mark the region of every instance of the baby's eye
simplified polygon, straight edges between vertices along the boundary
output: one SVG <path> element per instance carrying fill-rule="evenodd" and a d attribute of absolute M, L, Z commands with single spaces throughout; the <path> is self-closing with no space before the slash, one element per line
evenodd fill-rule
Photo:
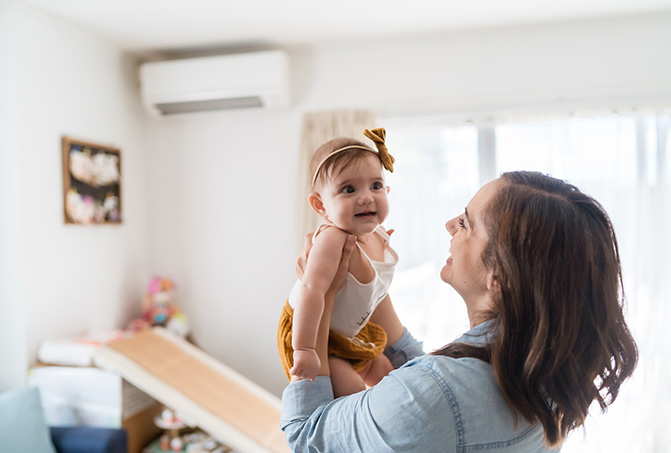
<path fill-rule="evenodd" d="M 383 184 L 380 182 L 374 182 L 371 187 L 372 190 L 379 190 L 383 189 Z"/>
<path fill-rule="evenodd" d="M 355 192 L 355 190 L 353 186 L 349 185 L 344 187 L 343 187 L 341 191 L 343 193 L 350 194 Z"/>

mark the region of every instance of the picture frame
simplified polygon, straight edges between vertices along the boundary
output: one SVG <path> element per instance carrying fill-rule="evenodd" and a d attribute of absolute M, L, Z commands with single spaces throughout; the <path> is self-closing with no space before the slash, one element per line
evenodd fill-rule
<path fill-rule="evenodd" d="M 63 185 L 63 195 L 64 219 L 66 224 L 80 224 L 84 225 L 107 224 L 122 224 L 121 209 L 121 153 L 119 148 L 75 139 L 67 136 L 62 136 Z"/>

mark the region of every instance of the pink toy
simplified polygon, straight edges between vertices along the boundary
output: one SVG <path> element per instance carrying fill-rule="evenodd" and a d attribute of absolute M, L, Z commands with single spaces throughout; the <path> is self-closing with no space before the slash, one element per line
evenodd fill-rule
<path fill-rule="evenodd" d="M 163 326 L 175 334 L 183 338 L 187 336 L 190 330 L 189 324 L 185 315 L 181 313 L 173 301 L 173 293 L 176 288 L 176 286 L 172 280 L 164 277 L 156 276 L 151 279 L 147 288 L 147 292 L 142 301 L 142 317 L 137 319 L 131 320 L 128 325 L 128 330 L 138 332 L 153 326 Z"/>
<path fill-rule="evenodd" d="M 172 299 L 175 286 L 174 282 L 168 278 L 160 277 L 153 277 L 148 286 L 148 291 L 143 300 L 142 305 L 143 319 L 153 325 L 160 325 L 165 326 L 171 317 L 177 313 L 177 309 L 173 303 Z"/>

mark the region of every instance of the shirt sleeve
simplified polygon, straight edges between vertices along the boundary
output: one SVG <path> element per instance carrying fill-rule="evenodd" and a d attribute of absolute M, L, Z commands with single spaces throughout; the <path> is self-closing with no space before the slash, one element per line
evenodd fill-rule
<path fill-rule="evenodd" d="M 427 369 L 417 362 L 412 362 L 399 369 L 393 371 L 374 387 L 355 394 L 333 400 L 330 377 L 318 377 L 315 381 L 303 380 L 290 384 L 283 392 L 281 426 L 292 451 L 330 452 L 381 452 L 444 451 L 447 445 L 454 445 L 455 433 L 454 423 L 450 423 L 452 408 L 435 378 Z M 441 425 L 432 428 L 438 419 Z"/>
<path fill-rule="evenodd" d="M 400 339 L 385 349 L 384 353 L 389 359 L 394 368 L 397 369 L 410 360 L 411 360 L 424 354 L 423 347 L 423 342 L 417 340 L 412 335 L 405 327 L 404 332 Z"/>

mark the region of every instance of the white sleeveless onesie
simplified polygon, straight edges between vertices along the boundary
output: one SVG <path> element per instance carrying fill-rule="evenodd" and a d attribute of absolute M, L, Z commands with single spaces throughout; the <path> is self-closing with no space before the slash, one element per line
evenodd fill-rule
<path fill-rule="evenodd" d="M 390 237 L 381 225 L 374 231 L 384 239 L 385 243 L 384 262 L 374 261 L 368 257 L 358 243 L 359 248 L 364 257 L 369 261 L 375 273 L 373 280 L 366 284 L 359 282 L 352 274 L 348 272 L 345 283 L 336 296 L 330 324 L 330 328 L 343 335 L 352 338 L 361 330 L 381 301 L 386 297 L 393 278 L 394 270 L 398 261 L 398 256 L 389 244 Z M 300 292 L 301 281 L 297 280 L 293 287 L 288 300 L 291 307 L 294 308 Z M 333 226 L 326 224 L 316 230 L 313 238 L 326 227 Z"/>

